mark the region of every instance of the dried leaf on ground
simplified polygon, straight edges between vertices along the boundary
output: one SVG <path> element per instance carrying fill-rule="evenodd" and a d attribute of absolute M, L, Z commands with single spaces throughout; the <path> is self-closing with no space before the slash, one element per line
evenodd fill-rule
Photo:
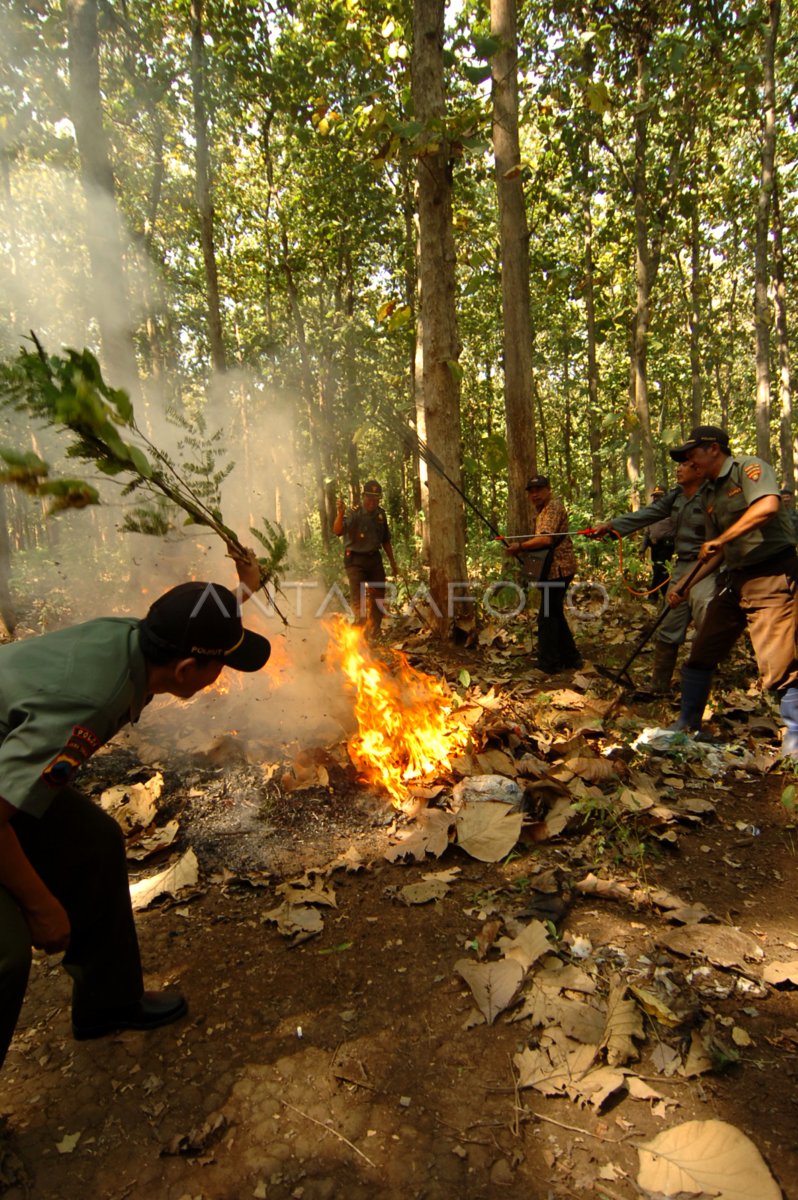
<path fill-rule="evenodd" d="M 522 966 L 525 971 L 544 954 L 554 949 L 546 926 L 539 921 L 533 920 L 514 939 L 504 938 L 500 939 L 499 946 L 506 958 L 517 960 Z"/>
<path fill-rule="evenodd" d="M 626 1081 L 625 1072 L 607 1067 L 600 1067 L 589 1072 L 580 1081 L 574 1081 L 567 1087 L 567 1092 L 571 1099 L 579 1103 L 589 1103 L 596 1111 L 600 1110 L 610 1097 L 614 1096 L 618 1091 L 626 1088 Z"/>
<path fill-rule="evenodd" d="M 661 937 L 661 943 L 675 953 L 686 956 L 697 955 L 720 967 L 727 968 L 736 967 L 746 971 L 747 960 L 758 961 L 764 957 L 764 952 L 758 942 L 750 935 L 734 927 L 720 926 L 693 925 L 668 932 Z"/>
<path fill-rule="evenodd" d="M 705 1043 L 699 1032 L 693 1031 L 691 1035 L 690 1047 L 683 1065 L 678 1068 L 678 1073 L 685 1078 L 694 1078 L 702 1074 L 713 1072 L 714 1066 Z"/>
<path fill-rule="evenodd" d="M 449 832 L 454 822 L 453 815 L 437 808 L 423 811 L 417 819 L 416 827 L 396 844 L 388 849 L 384 855 L 385 859 L 391 862 L 407 857 L 417 861 L 422 860 L 428 854 L 439 857 L 449 845 Z"/>
<path fill-rule="evenodd" d="M 617 980 L 612 983 L 607 1000 L 606 1026 L 601 1046 L 606 1048 L 608 1065 L 613 1066 L 618 1065 L 639 1057 L 639 1052 L 632 1039 L 636 1038 L 641 1040 L 645 1037 L 640 1010 L 633 1000 L 626 999 L 627 986 L 625 982 Z"/>
<path fill-rule="evenodd" d="M 507 753 L 498 749 L 491 749 L 477 754 L 477 760 L 483 771 L 487 774 L 497 774 L 515 778 L 518 772 L 516 761 Z"/>
<path fill-rule="evenodd" d="M 672 1197 L 684 1194 L 691 1196 L 704 1194 L 725 1200 L 781 1200 L 782 1193 L 753 1142 L 736 1127 L 719 1120 L 687 1122 L 664 1132 L 639 1147 L 640 1169 L 637 1178 L 638 1186 L 652 1196 Z"/>
<path fill-rule="evenodd" d="M 284 936 L 292 938 L 296 942 L 304 941 L 323 930 L 324 922 L 322 915 L 315 907 L 303 904 L 293 904 L 285 900 L 281 905 L 267 913 L 261 918 L 263 922 L 272 922 L 276 924 L 279 932 Z"/>
<path fill-rule="evenodd" d="M 465 803 L 456 818 L 457 840 L 459 846 L 472 857 L 485 862 L 494 862 L 504 858 L 517 843 L 523 819 L 522 813 L 510 810 L 505 804 L 489 801 L 480 803 Z"/>
<path fill-rule="evenodd" d="M 422 881 L 404 886 L 400 890 L 399 894 L 405 904 L 412 905 L 424 904 L 441 899 L 448 893 L 452 876 L 450 872 L 443 872 L 438 875 L 426 875 Z"/>
<path fill-rule="evenodd" d="M 774 986 L 786 983 L 798 986 L 798 960 L 784 961 L 775 961 L 766 965 L 762 974 L 763 981 Z"/>
<path fill-rule="evenodd" d="M 514 1000 L 524 976 L 524 968 L 518 961 L 505 959 L 492 963 L 477 963 L 469 959 L 461 959 L 455 965 L 455 970 L 463 978 L 470 988 L 476 1004 L 488 1023 L 492 1024 L 498 1014 L 508 1007 Z"/>
<path fill-rule="evenodd" d="M 133 861 L 142 861 L 174 843 L 179 829 L 179 824 L 177 820 L 170 820 L 166 824 L 149 835 L 145 835 L 133 843 L 127 846 L 126 851 L 127 858 Z"/>
<path fill-rule="evenodd" d="M 325 887 L 322 880 L 315 876 L 311 878 L 306 875 L 301 879 L 296 879 L 279 885 L 276 889 L 277 893 L 283 895 L 286 903 L 293 905 L 319 905 L 336 908 L 337 900 L 333 889 Z"/>
<path fill-rule="evenodd" d="M 645 1013 L 654 1019 L 660 1024 L 674 1028 L 681 1024 L 684 1018 L 676 1013 L 657 996 L 646 989 L 630 984 L 629 989 Z"/>
<path fill-rule="evenodd" d="M 174 895 L 183 888 L 196 886 L 198 879 L 198 861 L 193 850 L 189 849 L 176 863 L 158 874 L 136 882 L 130 885 L 131 904 L 134 910 L 139 911 L 145 908 L 157 898 L 164 894 Z"/>
<path fill-rule="evenodd" d="M 527 1049 L 514 1056 L 514 1062 L 519 1073 L 518 1087 L 531 1087 L 545 1095 L 563 1094 L 572 1083 L 581 1079 L 589 1071 L 595 1060 L 598 1047 L 594 1046 L 568 1044 L 544 1037 L 539 1049 Z"/>
<path fill-rule="evenodd" d="M 565 760 L 564 765 L 576 775 L 593 783 L 601 783 L 617 780 L 618 770 L 617 765 L 606 759 L 596 756 L 576 755 Z"/>

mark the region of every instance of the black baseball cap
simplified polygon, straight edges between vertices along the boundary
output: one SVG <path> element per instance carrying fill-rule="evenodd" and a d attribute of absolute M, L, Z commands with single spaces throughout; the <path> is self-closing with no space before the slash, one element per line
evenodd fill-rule
<path fill-rule="evenodd" d="M 716 442 L 720 445 L 721 449 L 729 454 L 730 450 L 729 434 L 723 428 L 708 425 L 695 427 L 690 433 L 687 440 L 680 446 L 675 447 L 670 450 L 670 457 L 677 462 L 685 461 L 690 451 L 700 446 L 704 446 Z"/>
<path fill-rule="evenodd" d="M 368 480 L 363 486 L 363 495 L 377 496 L 378 497 L 382 496 L 382 488 L 378 481 L 374 480 Z"/>
<path fill-rule="evenodd" d="M 191 657 L 220 660 L 224 665 L 243 672 L 253 672 L 261 669 L 269 659 L 271 647 L 266 638 L 243 627 L 238 597 L 222 584 L 193 581 L 176 586 L 155 601 L 140 625 L 140 638 L 143 655 L 162 662 L 171 657 Z"/>
<path fill-rule="evenodd" d="M 550 486 L 550 481 L 548 477 L 544 475 L 535 475 L 528 479 L 524 489 L 527 491 L 540 488 L 546 488 Z"/>

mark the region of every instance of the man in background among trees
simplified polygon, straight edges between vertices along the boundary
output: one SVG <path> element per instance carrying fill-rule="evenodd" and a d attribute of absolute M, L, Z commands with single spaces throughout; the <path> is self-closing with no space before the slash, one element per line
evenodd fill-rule
<path fill-rule="evenodd" d="M 731 454 L 728 432 L 718 427 L 701 426 L 692 430 L 686 443 L 669 451 L 676 462 L 690 461 L 705 481 L 700 495 L 707 515 L 708 537 L 698 553 L 702 566 L 691 587 L 723 563 L 723 571 L 682 673 L 682 711 L 673 729 L 699 731 L 715 668 L 725 659 L 743 630 L 748 628 L 764 686 L 777 695 L 786 729 L 782 741 L 782 756 L 798 759 L 798 654 L 796 650 L 796 628 L 798 624 L 798 561 L 789 514 L 784 508 L 773 467 L 758 457 Z M 688 591 L 677 584 L 668 595 L 669 605 L 677 607 Z"/>
<path fill-rule="evenodd" d="M 677 486 L 665 492 L 661 488 L 648 505 L 636 511 L 613 518 L 595 528 L 595 536 L 615 533 L 623 537 L 642 528 L 669 525 L 676 557 L 671 579 L 674 585 L 693 568 L 702 545 L 706 540 L 706 519 L 699 493 L 702 479 L 691 462 L 678 463 L 676 471 Z M 690 591 L 689 604 L 674 609 L 665 617 L 656 634 L 651 690 L 657 695 L 669 693 L 679 648 L 685 640 L 691 615 L 696 629 L 700 627 L 715 589 L 715 577 L 709 575 Z"/>
<path fill-rule="evenodd" d="M 362 494 L 363 504 L 346 512 L 343 499 L 339 498 L 332 532 L 344 538 L 344 563 L 349 582 L 350 600 L 356 625 L 366 625 L 366 635 L 369 640 L 375 640 L 379 635 L 384 612 L 386 577 L 382 554 L 384 549 L 395 577 L 398 573 L 386 514 L 380 504 L 383 489 L 375 479 L 364 483 Z"/>
<path fill-rule="evenodd" d="M 537 552 L 536 558 L 543 563 L 535 581 L 541 592 L 538 620 L 538 667 L 543 673 L 552 674 L 581 666 L 583 661 L 576 646 L 564 612 L 567 590 L 576 571 L 576 562 L 571 538 L 567 534 L 569 524 L 568 515 L 562 501 L 553 495 L 548 477 L 539 475 L 529 479 L 525 487 L 535 513 L 533 536 L 506 544 L 506 552 L 513 556 Z"/>

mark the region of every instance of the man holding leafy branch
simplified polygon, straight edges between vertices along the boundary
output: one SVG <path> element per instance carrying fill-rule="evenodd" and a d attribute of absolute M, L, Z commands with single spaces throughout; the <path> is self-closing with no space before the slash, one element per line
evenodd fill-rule
<path fill-rule="evenodd" d="M 125 1029 L 149 1030 L 185 1015 L 188 1004 L 178 992 L 146 993 L 130 899 L 123 836 L 117 823 L 71 784 L 82 763 L 128 722 L 134 722 L 156 693 L 187 699 L 213 684 L 225 666 L 248 673 L 263 668 L 270 654 L 269 640 L 243 627 L 239 605 L 261 586 L 261 569 L 253 551 L 231 548 L 240 581 L 236 594 L 220 584 L 194 582 L 177 585 L 154 603 L 145 618 L 104 618 L 0 647 L 0 1063 L 8 1050 L 26 990 L 33 945 L 50 953 L 64 952 L 63 964 L 73 981 L 72 1018 L 74 1037 L 83 1040 Z"/>

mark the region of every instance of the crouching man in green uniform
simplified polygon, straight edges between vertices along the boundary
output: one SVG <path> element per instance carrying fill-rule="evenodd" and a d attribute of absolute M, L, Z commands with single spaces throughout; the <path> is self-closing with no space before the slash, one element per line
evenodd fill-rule
<path fill-rule="evenodd" d="M 186 700 L 214 683 L 225 665 L 239 671 L 259 671 L 270 655 L 269 640 L 243 628 L 239 606 L 259 585 L 260 572 L 253 552 L 236 560 L 240 584 L 238 595 L 221 585 L 196 582 L 180 584 L 155 601 L 145 618 L 102 618 L 0 648 L 0 1063 L 4 1059 L 16 1025 L 28 981 L 32 946 L 53 953 L 64 951 L 63 965 L 72 978 L 72 1025 L 76 1039 L 94 1038 L 123 1029 L 147 1030 L 173 1021 L 187 1013 L 186 1000 L 177 992 L 145 992 L 137 937 L 130 900 L 124 841 L 119 824 L 71 784 L 81 765 L 125 724 L 135 721 L 154 695 L 166 693 Z"/>

